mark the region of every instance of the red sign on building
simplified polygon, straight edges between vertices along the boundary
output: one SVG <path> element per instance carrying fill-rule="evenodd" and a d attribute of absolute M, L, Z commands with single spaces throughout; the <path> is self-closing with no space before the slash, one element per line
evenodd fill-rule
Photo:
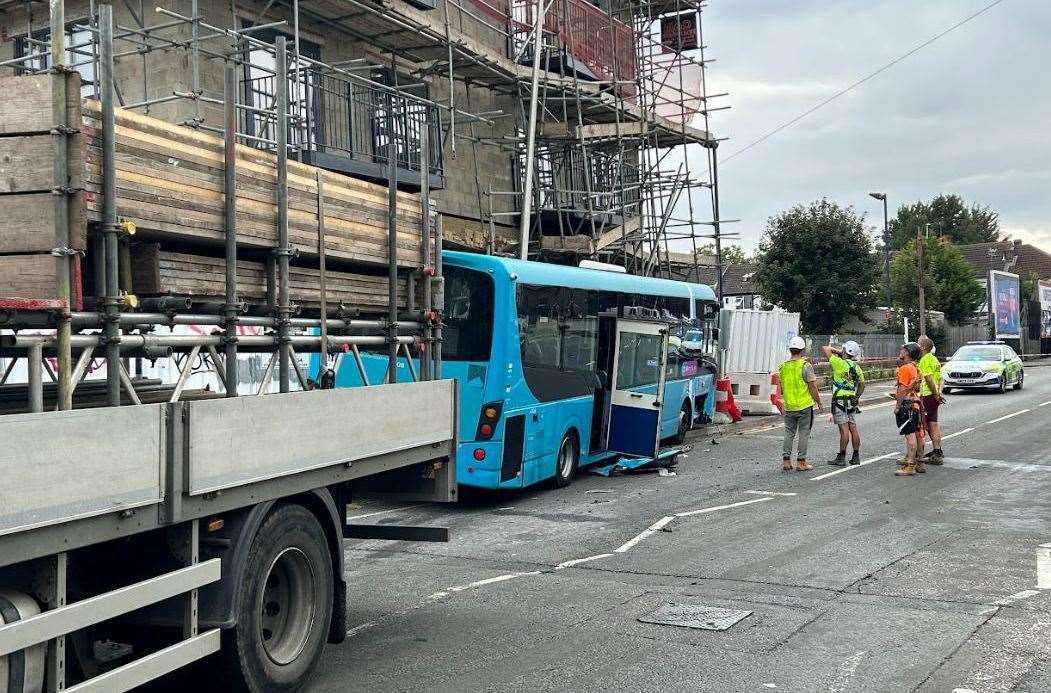
<path fill-rule="evenodd" d="M 696 15 L 695 11 L 682 14 L 661 18 L 661 42 L 668 52 L 677 52 L 699 48 Z"/>

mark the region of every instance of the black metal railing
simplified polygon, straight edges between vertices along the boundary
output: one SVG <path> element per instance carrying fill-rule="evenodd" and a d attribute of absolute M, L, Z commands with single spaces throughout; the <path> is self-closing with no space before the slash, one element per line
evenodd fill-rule
<path fill-rule="evenodd" d="M 289 79 L 289 146 L 303 154 L 303 160 L 319 166 L 373 179 L 385 179 L 389 155 L 394 157 L 399 173 L 399 181 L 418 180 L 422 165 L 422 130 L 428 126 L 429 172 L 431 176 L 443 176 L 440 116 L 437 107 L 425 101 L 336 75 L 303 70 L 298 85 L 294 79 Z M 241 98 L 248 109 L 242 109 L 240 128 L 250 144 L 265 149 L 274 148 L 275 132 L 274 111 L 276 76 L 266 75 L 242 79 Z"/>
<path fill-rule="evenodd" d="M 567 145 L 563 147 L 544 147 L 538 152 L 537 175 L 538 184 L 534 204 L 543 209 L 557 209 L 620 216 L 624 211 L 630 216 L 638 213 L 636 208 L 639 201 L 639 176 L 638 167 L 625 161 L 616 153 L 610 153 L 599 150 L 590 150 L 585 154 L 578 145 Z"/>

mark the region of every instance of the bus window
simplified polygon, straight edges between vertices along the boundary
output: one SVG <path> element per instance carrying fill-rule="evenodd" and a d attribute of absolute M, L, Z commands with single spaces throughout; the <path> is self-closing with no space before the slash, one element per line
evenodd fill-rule
<path fill-rule="evenodd" d="M 621 389 L 654 385 L 658 383 L 660 375 L 659 360 L 658 356 L 660 343 L 663 337 L 659 335 L 651 335 L 622 333 L 622 340 L 619 348 L 618 359 L 618 373 L 617 388 Z"/>
<path fill-rule="evenodd" d="M 444 317 L 442 352 L 443 361 L 476 361 L 487 362 L 490 356 L 493 328 L 494 285 L 491 277 L 481 272 L 449 265 L 444 269 L 446 313 Z"/>

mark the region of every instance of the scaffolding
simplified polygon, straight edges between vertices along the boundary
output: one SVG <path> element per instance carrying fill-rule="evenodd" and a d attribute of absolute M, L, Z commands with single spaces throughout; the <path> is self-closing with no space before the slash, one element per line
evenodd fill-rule
<path fill-rule="evenodd" d="M 191 373 L 212 372 L 227 396 L 238 396 L 238 355 L 260 353 L 270 356 L 256 392 L 239 394 L 265 394 L 274 378 L 279 392 L 332 386 L 342 358 L 352 358 L 362 383 L 371 385 L 359 349 L 383 349 L 389 356 L 384 382 L 396 382 L 398 362 L 404 357 L 412 381 L 440 378 L 442 279 L 436 249 L 441 247 L 441 221 L 431 214 L 429 188 L 431 173 L 440 167 L 441 151 L 428 136 L 437 126 L 442 105 L 412 93 L 410 87 L 380 83 L 349 69 L 304 56 L 299 50 L 298 6 L 291 21 L 253 22 L 229 28 L 206 21 L 193 0 L 189 16 L 157 6 L 160 23 L 146 24 L 146 7 L 127 4 L 136 26 L 117 25 L 112 4 L 90 2 L 87 15 L 69 29 L 62 0 L 51 3 L 47 39 L 36 39 L 32 1 L 0 3 L 0 10 L 20 6 L 26 11 L 26 32 L 14 57 L 0 63 L 18 76 L 48 75 L 52 86 L 50 118 L 40 113 L 41 128 L 32 128 L 25 134 L 54 136 L 55 238 L 51 252 L 56 262 L 54 297 L 46 300 L 12 298 L 0 287 L 0 356 L 11 359 L 0 375 L 0 386 L 7 384 L 19 360 L 25 359 L 25 407 L 12 401 L 10 384 L 0 398 L 0 410 L 40 412 L 48 405 L 63 411 L 74 407 L 74 394 L 84 395 L 78 406 L 140 404 L 144 401 L 180 401 Z M 224 300 L 190 296 L 141 299 L 132 294 L 128 244 L 135 225 L 117 217 L 116 107 L 145 112 L 180 102 L 190 107 L 179 125 L 224 137 Z M 290 297 L 292 246 L 289 239 L 289 158 L 306 161 L 308 154 L 353 147 L 334 140 L 320 144 L 311 138 L 319 111 L 310 99 L 345 89 L 345 107 L 357 108 L 376 125 L 369 156 L 388 184 L 386 252 L 387 284 L 386 311 L 368 316 L 328 298 L 326 290 L 325 193 L 320 169 L 317 173 L 317 261 L 319 265 L 320 307 L 309 309 L 294 305 Z M 251 303 L 238 295 L 238 144 L 274 153 L 276 242 L 267 259 L 266 303 Z M 101 137 L 101 221 L 92 225 L 90 256 L 95 296 L 86 302 L 71 280 L 85 251 L 70 247 L 70 203 L 85 190 L 65 151 L 69 140 L 82 130 L 68 104 L 79 96 L 98 100 Z M 191 88 L 129 102 L 115 74 L 116 61 L 142 58 L 142 94 L 149 94 L 148 56 L 159 50 L 181 51 L 189 58 Z M 398 256 L 398 170 L 417 172 L 421 220 L 419 257 L 408 263 Z M 167 385 L 141 376 L 142 361 L 173 360 L 178 378 Z M 204 61 L 223 64 L 222 91 L 216 95 L 202 88 L 201 67 Z M 99 355 L 105 360 L 104 400 L 99 398 L 100 382 L 85 379 Z M 319 353 L 317 380 L 311 380 L 296 355 Z M 276 28 L 290 28 L 291 37 L 262 41 L 255 35 Z M 449 118 L 489 122 L 450 107 Z M 194 326 L 193 334 L 174 334 L 181 326 Z M 55 387 L 45 387 L 45 372 Z"/>
<path fill-rule="evenodd" d="M 428 354 L 421 378 L 440 373 L 440 261 L 443 191 L 459 156 L 471 153 L 466 178 L 475 212 L 446 217 L 476 231 L 473 249 L 565 264 L 588 258 L 621 264 L 630 274 L 676 276 L 696 276 L 700 243 L 726 239 L 719 214 L 717 138 L 710 133 L 709 117 L 724 94 L 706 94 L 702 4 L 697 0 L 625 0 L 603 9 L 584 0 L 446 0 L 430 10 L 395 0 L 378 5 L 364 0 L 279 0 L 207 5 L 216 15 L 207 17 L 200 0 L 191 0 L 185 13 L 132 0 L 124 4 L 130 22 L 116 23 L 113 5 L 92 0 L 73 25 L 66 22 L 64 3 L 52 2 L 48 36 L 39 35 L 36 0 L 0 0 L 0 11 L 24 12 L 26 29 L 15 56 L 0 63 L 17 74 L 81 74 L 81 96 L 101 100 L 106 152 L 112 151 L 113 108 L 161 116 L 186 128 L 225 136 L 231 148 L 240 143 L 277 155 L 279 236 L 268 273 L 268 304 L 249 308 L 237 296 L 236 208 L 227 209 L 225 301 L 193 306 L 190 314 L 131 309 L 121 260 L 128 242 L 108 200 L 92 267 L 98 299 L 91 312 L 75 311 L 68 277 L 73 253 L 56 220 L 55 251 L 60 305 L 34 324 L 56 328 L 46 339 L 4 336 L 5 354 L 57 353 L 58 405 L 69 409 L 77 371 L 71 356 L 106 352 L 109 403 L 120 404 L 122 386 L 133 399 L 126 357 L 170 348 L 208 363 L 226 382 L 237 383 L 238 327 L 264 320 L 281 391 L 290 389 L 293 377 L 310 386 L 293 359 L 296 348 L 333 356 L 382 338 L 390 355 L 390 379 L 398 354 Z M 320 311 L 298 319 L 288 297 L 287 160 L 291 159 L 388 186 L 391 248 L 397 243 L 394 216 L 399 188 L 420 192 L 425 250 L 410 271 L 409 311 L 396 313 L 398 280 L 407 274 L 390 253 L 388 315 L 360 322 L 346 312 L 333 320 L 323 287 Z M 158 343 L 149 335 L 155 327 L 187 324 L 189 318 L 218 328 L 216 337 Z M 323 61 L 309 47 L 318 33 L 359 46 L 353 58 Z M 179 88 L 154 73 L 159 56 L 182 55 L 186 69 Z M 235 164 L 229 158 L 226 186 L 237 186 Z M 491 162 L 503 160 L 507 175 L 496 175 Z M 325 251 L 319 242 L 318 253 L 324 287 Z M 111 176 L 112 160 L 101 165 Z M 118 76 L 115 61 L 127 68 Z"/>

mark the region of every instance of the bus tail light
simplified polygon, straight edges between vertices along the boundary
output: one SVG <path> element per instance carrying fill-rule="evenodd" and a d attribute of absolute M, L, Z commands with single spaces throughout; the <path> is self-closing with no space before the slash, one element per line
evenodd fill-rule
<path fill-rule="evenodd" d="M 484 404 L 481 409 L 478 425 L 476 431 L 476 440 L 488 440 L 492 438 L 496 427 L 502 412 L 503 401 Z"/>
<path fill-rule="evenodd" d="M 476 448 L 473 453 L 473 456 L 476 461 L 483 461 L 486 457 L 486 453 L 484 449 L 480 448 Z"/>

